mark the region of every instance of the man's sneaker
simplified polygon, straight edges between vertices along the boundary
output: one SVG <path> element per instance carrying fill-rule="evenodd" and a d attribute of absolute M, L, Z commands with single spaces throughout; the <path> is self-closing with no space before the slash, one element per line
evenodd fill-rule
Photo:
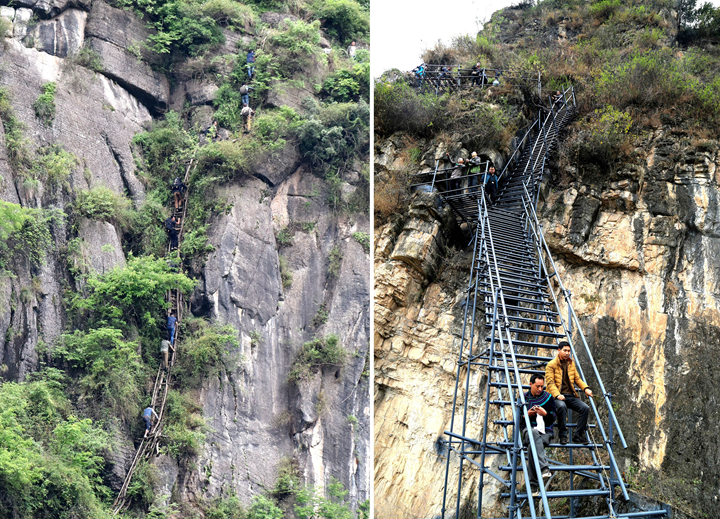
<path fill-rule="evenodd" d="M 587 437 L 579 437 L 573 436 L 573 443 L 578 444 L 584 445 L 588 445 L 590 443 Z"/>
<path fill-rule="evenodd" d="M 560 444 L 562 445 L 566 445 L 568 442 L 568 435 L 566 434 L 561 434 L 559 440 Z"/>
<path fill-rule="evenodd" d="M 546 469 L 542 471 L 542 478 L 547 479 L 552 477 L 552 473 L 547 469 Z"/>

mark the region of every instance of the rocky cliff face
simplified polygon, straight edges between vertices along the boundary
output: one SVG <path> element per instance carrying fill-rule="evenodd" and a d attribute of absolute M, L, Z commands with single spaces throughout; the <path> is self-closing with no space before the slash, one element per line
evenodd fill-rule
<path fill-rule="evenodd" d="M 310 172 L 292 143 L 265 159 L 255 177 L 240 177 L 217 188 L 219 199 L 233 208 L 212 222 L 208 232 L 215 250 L 195 274 L 200 281 L 191 301 L 192 313 L 233 325 L 239 332 L 238 362 L 225 365 L 220 376 L 205 383 L 195 396 L 211 429 L 203 451 L 195 463 L 179 467 L 169 456 L 155 460 L 161 474 L 158 495 L 175 495 L 193 504 L 234 490 L 246 505 L 254 495 L 273 489 L 280 459 L 291 458 L 299 464 L 302 480 L 321 489 L 334 477 L 347 487 L 353 509 L 369 497 L 369 392 L 368 383 L 369 315 L 369 257 L 352 233 L 369 229 L 367 215 L 333 212 L 326 201 L 327 186 Z M 96 2 L 13 2 L 14 7 L 2 7 L 1 16 L 13 22 L 11 33 L 0 48 L 0 86 L 8 91 L 14 113 L 23 124 L 26 143 L 32 150 L 55 144 L 80 159 L 64 187 L 28 189 L 7 158 L 5 132 L 0 132 L 0 199 L 30 207 L 68 209 L 78 190 L 104 186 L 141 206 L 146 192 L 137 175 L 130 141 L 167 105 L 188 103 L 204 114 L 217 86 L 199 94 L 196 82 L 180 82 L 171 89 L 167 78 L 137 57 L 138 44 L 148 38 L 149 30 L 132 13 Z M 0 363 L 4 380 L 21 381 L 40 364 L 44 345 L 51 346 L 67 325 L 62 293 L 71 281 L 63 253 L 70 235 L 76 231 L 89 269 L 100 274 L 125 263 L 121 231 L 111 223 L 83 219 L 72 231 L 60 220 L 52 228 L 54 246 L 38 269 L 29 262 L 16 265 L 0 285 Z M 299 385 L 287 382 L 287 374 L 302 344 L 315 336 L 335 334 L 349 358 L 341 368 L 325 369 Z M 33 107 L 44 83 L 57 83 L 55 119 L 48 125 L 35 116 Z M 115 459 L 113 484 L 120 483 L 133 454 L 132 441 L 125 432 Z M 316 222 L 309 231 L 296 233 L 290 246 L 277 243 L 275 233 L 292 221 Z M 93 70 L 79 64 L 76 51 L 85 45 L 100 57 Z M 281 268 L 293 275 L 292 285 L 282 288 Z M 321 306 L 327 317 L 322 323 L 315 318 Z M 288 266 L 280 266 L 279 254 L 283 255 Z"/>
<path fill-rule="evenodd" d="M 713 260 L 717 247 L 718 141 L 691 139 L 683 129 L 664 126 L 636 142 L 635 160 L 604 176 L 592 165 L 553 165 L 554 181 L 546 181 L 538 209 L 542 224 L 566 286 L 570 292 L 607 389 L 612 392 L 629 449 L 616 451 L 626 478 L 637 491 L 677 506 L 673 513 L 679 517 L 718 513 L 712 489 L 717 488 L 718 470 L 713 458 L 700 453 L 714 452 L 717 416 L 712 397 L 700 388 L 712 386 L 718 338 L 718 273 Z M 466 281 L 470 257 L 448 249 L 449 244 L 462 249 L 469 240 L 458 238 L 446 216 L 424 193 L 413 197 L 408 215 L 376 227 L 375 272 L 375 510 L 379 517 L 401 509 L 400 517 L 434 517 L 440 512 L 446 458 L 438 441 L 449 425 Z M 376 142 L 376 170 L 383 174 L 404 166 L 390 140 Z M 472 379 L 468 413 L 480 425 L 483 408 L 482 380 Z M 494 485 L 485 491 L 484 511 L 506 514 Z M 578 120 L 571 131 L 579 131 L 583 125 Z M 477 478 L 470 467 L 464 477 Z M 479 429 L 466 434 L 477 437 Z"/>

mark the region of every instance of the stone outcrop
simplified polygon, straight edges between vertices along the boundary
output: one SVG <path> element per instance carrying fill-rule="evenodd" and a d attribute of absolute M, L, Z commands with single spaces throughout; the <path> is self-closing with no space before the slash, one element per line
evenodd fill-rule
<path fill-rule="evenodd" d="M 94 1 L 87 21 L 86 36 L 89 48 L 98 54 L 102 63 L 100 72 L 118 83 L 151 108 L 165 108 L 169 100 L 169 83 L 164 75 L 154 71 L 147 62 L 149 51 L 143 51 L 143 44 L 152 33 L 145 24 L 130 12 L 111 7 L 101 1 Z"/>
<path fill-rule="evenodd" d="M 86 11 L 90 10 L 91 0 L 14 0 L 12 4 L 38 13 L 39 17 L 45 19 L 59 15 L 68 8 L 74 7 Z"/>
<path fill-rule="evenodd" d="M 83 45 L 84 41 L 87 12 L 76 9 L 68 9 L 51 20 L 39 22 L 25 38 L 32 41 L 32 46 L 38 50 L 54 56 L 65 58 L 76 54 Z"/>

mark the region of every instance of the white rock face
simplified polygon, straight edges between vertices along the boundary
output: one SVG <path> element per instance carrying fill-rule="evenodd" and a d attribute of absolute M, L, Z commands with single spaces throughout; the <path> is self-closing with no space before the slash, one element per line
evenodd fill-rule
<path fill-rule="evenodd" d="M 13 37 L 17 40 L 19 40 L 25 37 L 27 33 L 27 27 L 28 23 L 32 17 L 32 10 L 27 8 L 19 8 L 15 10 L 14 23 L 14 33 Z"/>
<path fill-rule="evenodd" d="M 88 13 L 77 9 L 68 9 L 57 17 L 50 20 L 38 23 L 31 32 L 33 45 L 37 50 L 59 57 L 66 57 L 77 53 L 84 43 L 85 28 Z"/>

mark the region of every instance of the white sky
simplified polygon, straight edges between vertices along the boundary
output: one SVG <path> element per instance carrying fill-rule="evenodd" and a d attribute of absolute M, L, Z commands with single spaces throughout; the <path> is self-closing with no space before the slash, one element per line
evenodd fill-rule
<path fill-rule="evenodd" d="M 408 71 L 417 66 L 421 61 L 420 55 L 425 49 L 433 47 L 439 39 L 448 45 L 454 36 L 464 34 L 475 35 L 485 21 L 489 20 L 493 12 L 519 2 L 516 0 L 371 0 L 371 40 L 372 46 L 371 75 L 374 79 L 387 70 L 393 68 Z M 711 0 L 713 6 L 720 7 L 720 0 Z M 707 0 L 699 0 L 698 4 L 702 5 Z"/>
<path fill-rule="evenodd" d="M 409 71 L 421 62 L 420 54 L 426 49 L 433 47 L 439 39 L 448 45 L 454 36 L 465 34 L 475 35 L 484 21 L 488 21 L 492 13 L 504 7 L 517 3 L 518 0 L 373 0 L 371 4 L 371 41 L 372 47 L 371 74 L 374 79 L 390 68 Z"/>

